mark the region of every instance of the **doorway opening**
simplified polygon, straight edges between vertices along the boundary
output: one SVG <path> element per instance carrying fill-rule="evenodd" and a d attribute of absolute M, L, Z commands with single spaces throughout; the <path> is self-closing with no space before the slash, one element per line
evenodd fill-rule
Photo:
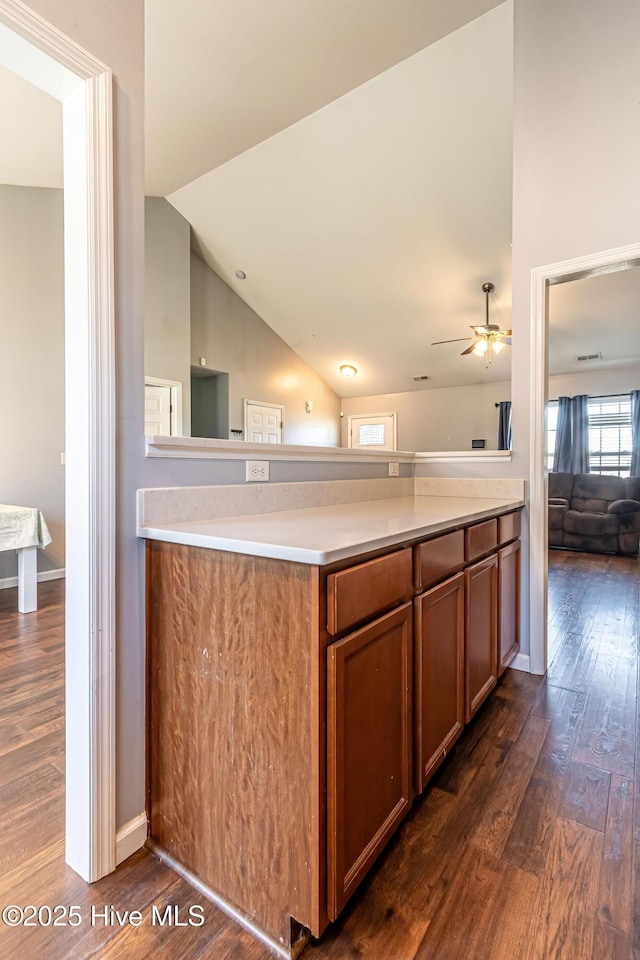
<path fill-rule="evenodd" d="M 192 365 L 191 370 L 191 436 L 196 437 L 222 439 L 229 439 L 229 373 Z"/>
<path fill-rule="evenodd" d="M 62 102 L 64 157 L 64 261 L 67 266 L 64 283 L 65 355 L 66 558 L 65 689 L 66 745 L 65 859 L 68 864 L 88 882 L 114 870 L 116 858 L 115 809 L 115 516 L 114 335 L 112 83 L 111 70 L 24 5 L 0 0 L 0 65 Z"/>
<path fill-rule="evenodd" d="M 628 269 L 640 263 L 640 244 L 603 252 L 534 269 L 531 281 L 530 367 L 530 632 L 530 672 L 542 674 L 546 672 L 548 664 L 548 544 L 548 484 L 549 467 L 547 445 L 547 417 L 549 362 L 549 286 Z"/>

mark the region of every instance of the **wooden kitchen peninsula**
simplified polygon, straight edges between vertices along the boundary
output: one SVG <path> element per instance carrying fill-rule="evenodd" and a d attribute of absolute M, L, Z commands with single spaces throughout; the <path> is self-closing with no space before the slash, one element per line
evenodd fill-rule
<path fill-rule="evenodd" d="M 317 938 L 338 915 L 464 728 L 497 683 L 497 677 L 518 650 L 520 499 L 413 496 L 139 528 L 146 540 L 148 664 L 149 808 L 151 847 L 182 873 L 207 888 L 221 904 L 283 957 L 299 954 L 311 934 Z"/>

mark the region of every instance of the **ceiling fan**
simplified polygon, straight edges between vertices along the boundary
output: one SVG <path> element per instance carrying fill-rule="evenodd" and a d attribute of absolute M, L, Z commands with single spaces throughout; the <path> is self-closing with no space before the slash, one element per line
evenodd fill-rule
<path fill-rule="evenodd" d="M 475 340 L 472 344 L 462 352 L 461 356 L 472 354 L 479 356 L 485 356 L 487 367 L 491 361 L 491 352 L 499 353 L 505 345 L 511 345 L 512 330 L 501 330 L 499 325 L 489 323 L 489 295 L 494 289 L 494 283 L 486 282 L 481 286 L 486 298 L 486 321 L 484 325 L 472 325 L 471 328 L 474 332 L 474 336 L 449 340 L 433 342 L 432 345 L 436 345 L 467 340 Z"/>

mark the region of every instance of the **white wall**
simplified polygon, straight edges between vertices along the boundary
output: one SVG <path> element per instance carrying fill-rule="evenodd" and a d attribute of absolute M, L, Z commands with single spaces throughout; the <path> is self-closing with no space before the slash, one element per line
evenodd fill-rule
<path fill-rule="evenodd" d="M 592 370 L 581 373 L 550 377 L 548 384 L 548 400 L 556 400 L 560 396 L 572 396 L 584 394 L 591 396 L 597 396 L 628 393 L 635 389 L 640 389 L 640 363 L 634 362 L 614 368 L 601 370 Z"/>
<path fill-rule="evenodd" d="M 341 445 L 347 446 L 348 415 L 398 412 L 398 449 L 408 451 L 471 450 L 471 439 L 486 439 L 486 449 L 498 449 L 498 413 L 495 403 L 510 399 L 510 383 L 499 382 L 458 387 L 441 388 L 357 398 L 342 398 L 342 409 L 344 413 Z"/>
<path fill-rule="evenodd" d="M 144 371 L 146 376 L 179 381 L 183 384 L 182 417 L 182 430 L 184 437 L 191 434 L 190 371 L 190 225 L 165 199 L 157 197 L 145 197 L 145 306 Z"/>
<path fill-rule="evenodd" d="M 63 195 L 62 190 L 0 185 L 0 408 L 3 412 L 2 463 L 0 470 L 0 503 L 40 507 L 54 541 L 43 551 L 38 551 L 38 569 L 43 571 L 65 567 L 64 520 L 64 468 L 61 464 L 61 454 L 64 450 L 64 284 L 63 251 Z M 17 576 L 17 557 L 15 552 L 1 552 L 0 557 L 0 579 Z"/>
<path fill-rule="evenodd" d="M 205 357 L 208 369 L 229 373 L 229 429 L 243 429 L 243 399 L 251 399 L 285 406 L 284 443 L 338 446 L 340 401 L 334 391 L 194 252 L 191 259 L 191 362 L 197 366 L 201 357 Z M 314 402 L 311 414 L 306 412 L 306 400 Z"/>

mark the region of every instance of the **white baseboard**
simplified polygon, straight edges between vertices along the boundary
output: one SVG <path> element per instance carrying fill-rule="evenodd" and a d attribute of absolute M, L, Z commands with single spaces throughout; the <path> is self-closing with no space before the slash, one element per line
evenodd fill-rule
<path fill-rule="evenodd" d="M 53 570 L 42 571 L 37 574 L 37 581 L 42 582 L 60 579 L 64 578 L 66 572 L 64 568 L 51 569 Z M 14 588 L 18 586 L 18 576 L 13 577 L 8 577 L 0 580 L 0 590 L 5 589 Z"/>
<path fill-rule="evenodd" d="M 531 672 L 530 665 L 530 656 L 520 653 L 518 653 L 508 665 L 510 668 L 519 670 L 525 672 Z"/>
<path fill-rule="evenodd" d="M 147 839 L 148 827 L 147 817 L 145 813 L 140 813 L 116 832 L 116 865 L 120 864 L 138 850 L 143 847 Z"/>

